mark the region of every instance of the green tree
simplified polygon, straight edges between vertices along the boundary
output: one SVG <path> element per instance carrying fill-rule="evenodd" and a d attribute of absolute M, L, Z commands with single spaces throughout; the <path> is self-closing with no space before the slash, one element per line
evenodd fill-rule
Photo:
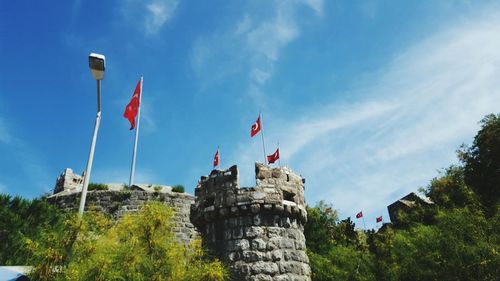
<path fill-rule="evenodd" d="M 477 194 L 485 208 L 485 210 L 488 216 L 493 216 L 498 212 L 500 193 L 500 115 L 490 114 L 481 120 L 481 128 L 475 137 L 471 147 L 464 146 L 460 152 L 461 159 L 464 164 L 465 183 Z"/>
<path fill-rule="evenodd" d="M 337 211 L 333 210 L 332 206 L 321 201 L 314 207 L 307 207 L 308 215 L 308 221 L 304 229 L 312 273 L 312 280 L 318 281 L 329 280 L 375 280 L 372 267 L 373 263 L 372 255 L 370 254 L 364 233 L 356 231 L 354 223 L 348 218 L 339 222 Z"/>
<path fill-rule="evenodd" d="M 189 245 L 178 244 L 172 232 L 171 219 L 174 213 L 171 209 L 159 203 L 151 203 L 143 206 L 138 213 L 126 215 L 115 224 L 101 214 L 87 213 L 81 221 L 76 217 L 69 217 L 62 231 L 47 234 L 46 239 L 40 242 L 32 241 L 27 242 L 34 255 L 33 263 L 36 267 L 32 277 L 36 280 L 187 280 L 198 280 L 215 281 L 224 280 L 227 274 L 221 262 L 217 260 L 210 260 L 205 256 L 199 240 Z"/>
<path fill-rule="evenodd" d="M 31 253 L 25 246 L 25 239 L 37 240 L 43 231 L 61 223 L 63 218 L 62 214 L 58 209 L 47 203 L 42 199 L 27 200 L 20 197 L 13 197 L 0 193 L 0 264 L 5 265 L 26 265 Z"/>
<path fill-rule="evenodd" d="M 429 280 L 496 280 L 499 275 L 500 261 L 499 250 L 498 220 L 495 224 L 487 220 L 482 213 L 465 208 L 456 208 L 449 210 L 440 210 L 436 217 L 436 223 L 432 225 L 416 224 L 407 229 L 388 229 L 381 233 L 377 233 L 374 240 L 375 268 L 378 280 L 406 280 L 410 281 Z"/>
<path fill-rule="evenodd" d="M 475 209 L 479 209 L 480 205 L 476 194 L 465 184 L 464 177 L 464 168 L 461 166 L 451 166 L 442 172 L 440 177 L 434 178 L 430 183 L 425 191 L 425 195 L 429 197 L 435 204 L 441 207 L 450 209 L 453 208 L 460 208 L 467 207 Z"/>

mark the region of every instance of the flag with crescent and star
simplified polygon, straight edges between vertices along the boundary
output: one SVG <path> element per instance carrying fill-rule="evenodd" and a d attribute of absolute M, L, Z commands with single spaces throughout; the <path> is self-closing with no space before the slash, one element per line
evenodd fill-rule
<path fill-rule="evenodd" d="M 261 128 L 260 117 L 260 115 L 259 115 L 255 123 L 252 125 L 251 130 L 251 137 L 253 137 L 260 132 Z"/>
<path fill-rule="evenodd" d="M 213 163 L 213 167 L 216 168 L 219 164 L 219 150 L 218 148 L 214 157 Z"/>
<path fill-rule="evenodd" d="M 141 80 L 139 80 L 135 89 L 132 97 L 130 101 L 127 105 L 124 112 L 123 116 L 129 121 L 131 126 L 130 130 L 133 130 L 135 127 L 135 120 L 138 113 L 138 109 L 140 105 L 141 85 Z"/>
<path fill-rule="evenodd" d="M 363 214 L 361 210 L 360 212 L 356 214 L 356 218 L 358 219 L 363 217 Z"/>
<path fill-rule="evenodd" d="M 267 156 L 268 163 L 271 164 L 275 163 L 279 158 L 279 148 L 277 148 L 277 150 L 272 154 Z"/>

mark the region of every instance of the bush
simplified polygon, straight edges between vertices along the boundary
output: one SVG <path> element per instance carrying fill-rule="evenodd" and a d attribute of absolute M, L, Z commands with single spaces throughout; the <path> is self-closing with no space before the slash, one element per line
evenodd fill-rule
<path fill-rule="evenodd" d="M 46 238 L 42 242 L 29 241 L 29 248 L 33 251 L 35 258 L 31 263 L 36 265 L 31 277 L 35 280 L 150 280 L 223 281 L 227 275 L 227 271 L 219 260 L 211 260 L 206 257 L 202 248 L 200 239 L 188 245 L 179 244 L 176 240 L 171 225 L 172 209 L 158 202 L 152 202 L 143 206 L 138 213 L 128 213 L 113 225 L 109 219 L 100 214 L 87 212 L 81 221 L 76 216 L 68 217 L 62 230 L 52 233 L 47 233 Z"/>
<path fill-rule="evenodd" d="M 99 183 L 89 183 L 88 187 L 88 191 L 101 190 L 108 190 L 108 185 Z"/>
<path fill-rule="evenodd" d="M 162 186 L 157 185 L 153 187 L 153 188 L 155 192 L 159 192 L 163 189 Z"/>
<path fill-rule="evenodd" d="M 39 240 L 43 232 L 56 226 L 62 222 L 63 218 L 62 212 L 58 209 L 41 199 L 28 200 L 20 197 L 12 197 L 6 194 L 0 194 L 0 265 L 23 265 L 28 263 L 31 253 L 25 246 L 26 239 Z"/>
<path fill-rule="evenodd" d="M 172 192 L 183 193 L 184 193 L 184 189 L 185 190 L 183 185 L 176 185 L 172 187 Z"/>

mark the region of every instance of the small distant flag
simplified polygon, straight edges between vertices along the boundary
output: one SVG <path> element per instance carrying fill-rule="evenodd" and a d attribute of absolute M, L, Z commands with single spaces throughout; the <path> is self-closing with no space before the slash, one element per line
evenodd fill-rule
<path fill-rule="evenodd" d="M 377 223 L 382 222 L 382 216 L 378 217 L 377 216 L 376 221 Z"/>
<path fill-rule="evenodd" d="M 261 126 L 260 117 L 260 113 L 255 123 L 252 125 L 251 130 L 251 137 L 253 137 L 261 131 Z"/>
<path fill-rule="evenodd" d="M 213 163 L 213 167 L 216 168 L 219 164 L 219 148 L 218 148 L 214 157 Z"/>
<path fill-rule="evenodd" d="M 135 120 L 138 113 L 138 110 L 140 105 L 141 85 L 141 80 L 139 80 L 135 89 L 132 97 L 130 101 L 127 105 L 124 112 L 123 116 L 129 120 L 131 126 L 130 130 L 133 130 L 135 127 Z"/>
<path fill-rule="evenodd" d="M 356 218 L 358 219 L 363 217 L 363 214 L 361 210 L 360 212 L 356 214 Z"/>
<path fill-rule="evenodd" d="M 277 148 L 277 150 L 272 154 L 267 156 L 268 163 L 271 164 L 275 163 L 279 158 L 279 148 Z"/>

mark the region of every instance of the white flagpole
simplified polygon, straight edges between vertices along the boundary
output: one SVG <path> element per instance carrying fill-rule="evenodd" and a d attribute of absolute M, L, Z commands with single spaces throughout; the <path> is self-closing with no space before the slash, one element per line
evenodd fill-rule
<path fill-rule="evenodd" d="M 136 158 L 137 147 L 139 131 L 140 120 L 140 116 L 142 101 L 141 103 L 143 92 L 142 90 L 143 86 L 143 77 L 141 74 L 140 86 L 139 105 L 138 109 L 137 122 L 135 138 L 134 144 L 133 157 L 132 161 L 131 172 L 129 182 L 129 187 L 131 187 L 134 183 L 135 168 Z"/>
<path fill-rule="evenodd" d="M 278 159 L 279 163 L 279 167 L 281 168 L 281 156 L 280 154 Z M 279 142 L 278 140 L 277 147 L 277 148 L 279 152 L 280 144 L 279 146 Z"/>
<path fill-rule="evenodd" d="M 267 159 L 267 155 L 265 149 L 264 134 L 263 125 L 262 127 L 263 121 L 262 115 L 263 114 L 259 113 L 260 120 L 260 124 L 261 128 L 260 128 L 262 132 L 261 132 L 263 148 L 264 156 L 264 164 L 266 165 L 268 164 Z"/>

